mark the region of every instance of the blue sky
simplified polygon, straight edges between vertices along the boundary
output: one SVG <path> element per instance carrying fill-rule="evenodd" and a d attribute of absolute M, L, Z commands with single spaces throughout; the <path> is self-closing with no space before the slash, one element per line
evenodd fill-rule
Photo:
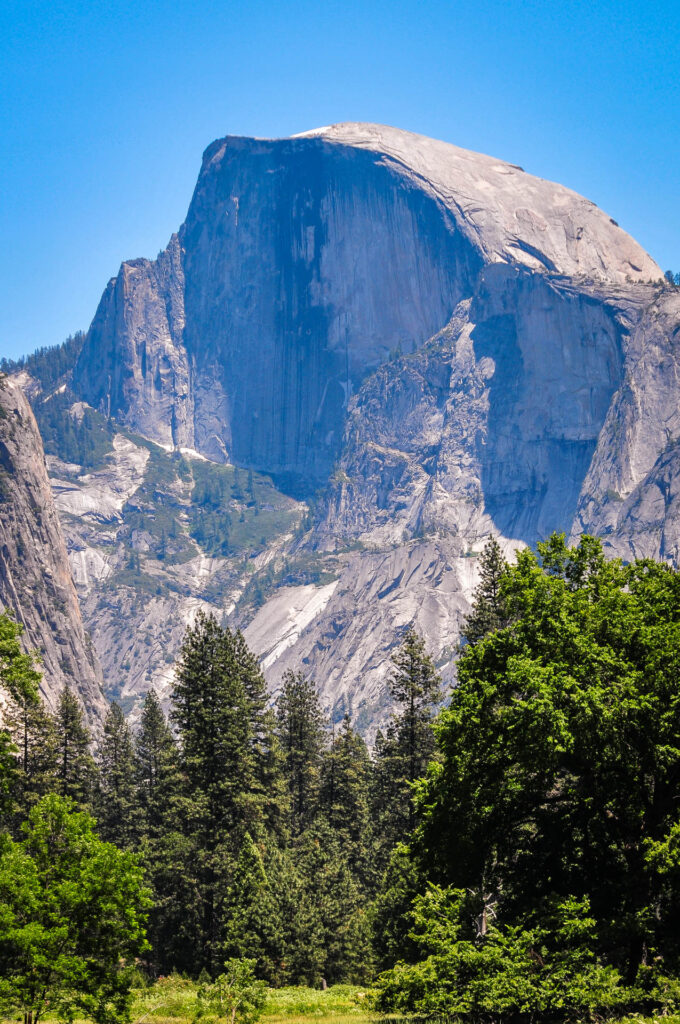
<path fill-rule="evenodd" d="M 609 212 L 666 269 L 680 270 L 680 4 L 668 2 L 524 0 L 438 0 L 251 2 L 103 0 L 0 0 L 0 141 L 3 176 L 0 198 L 0 355 L 14 357 L 88 327 L 103 288 L 123 259 L 156 255 L 185 216 L 205 146 L 224 134 L 279 136 L 342 120 L 368 120 L 396 125 L 501 157 L 582 192 Z"/>

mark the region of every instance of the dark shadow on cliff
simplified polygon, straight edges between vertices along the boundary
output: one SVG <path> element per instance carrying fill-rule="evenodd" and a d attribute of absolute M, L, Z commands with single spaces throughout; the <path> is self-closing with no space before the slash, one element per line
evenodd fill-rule
<path fill-rule="evenodd" d="M 547 278 L 500 265 L 488 268 L 470 312 L 475 325 L 472 335 L 476 359 L 490 358 L 496 367 L 489 381 L 488 433 L 477 444 L 485 506 L 499 532 L 532 545 L 555 531 L 570 530 L 581 488 L 592 458 L 611 397 L 621 378 L 620 333 L 610 313 L 600 304 L 571 290 L 562 290 Z"/>

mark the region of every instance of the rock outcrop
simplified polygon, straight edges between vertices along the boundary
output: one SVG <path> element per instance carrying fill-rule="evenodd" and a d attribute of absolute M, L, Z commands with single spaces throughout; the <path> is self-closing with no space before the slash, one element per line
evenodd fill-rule
<path fill-rule="evenodd" d="M 680 300 L 652 259 L 606 214 L 585 198 L 503 161 L 392 128 L 344 123 L 278 141 L 227 137 L 208 146 L 186 220 L 159 259 L 126 262 L 105 291 L 70 381 L 73 397 L 118 422 L 122 447 L 136 434 L 166 448 L 168 464 L 161 472 L 158 449 L 137 493 L 107 483 L 108 493 L 126 493 L 113 529 L 99 530 L 92 479 L 76 469 L 57 485 L 88 623 L 106 656 L 127 700 L 165 673 L 183 621 L 202 602 L 243 626 L 274 688 L 285 667 L 315 674 L 329 708 L 351 710 L 368 735 L 386 713 L 385 683 L 390 652 L 410 621 L 423 632 L 445 677 L 452 677 L 460 624 L 475 582 L 476 557 L 492 531 L 509 551 L 556 531 L 600 533 L 611 551 L 627 557 L 642 553 L 678 560 L 680 497 L 678 340 Z M 310 516 L 281 520 L 269 535 L 246 530 L 247 547 L 214 560 L 197 531 L 177 568 L 148 545 L 140 514 L 164 519 L 169 501 L 179 501 L 175 529 L 188 534 L 195 495 L 170 459 L 181 448 L 212 466 L 230 464 L 271 475 L 280 493 L 309 503 Z M 129 618 L 130 631 L 143 630 L 155 655 L 144 668 L 141 649 L 127 662 L 111 630 L 125 618 L 139 561 L 153 598 Z M 244 517 L 252 503 L 233 501 L 231 517 Z M 134 686 L 125 675 L 129 663 L 137 663 Z M 113 451 L 105 475 L 119 463 Z"/>
<path fill-rule="evenodd" d="M 67 553 L 48 478 L 40 435 L 31 409 L 21 389 L 6 377 L 0 379 L 0 606 L 10 611 L 24 626 L 23 641 L 27 650 L 38 650 L 42 661 L 41 693 L 49 707 L 54 708 L 64 684 L 70 684 L 80 696 L 90 725 L 99 730 L 107 704 L 101 689 L 102 677 L 97 656 L 84 629 Z"/>

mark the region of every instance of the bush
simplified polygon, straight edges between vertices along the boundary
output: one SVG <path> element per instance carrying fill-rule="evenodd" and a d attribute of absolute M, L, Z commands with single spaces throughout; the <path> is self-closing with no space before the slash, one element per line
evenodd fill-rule
<path fill-rule="evenodd" d="M 631 1001 L 632 993 L 624 987 L 617 969 L 602 964 L 593 952 L 595 923 L 589 915 L 588 901 L 569 898 L 558 903 L 535 927 L 490 924 L 484 934 L 476 934 L 472 923 L 477 909 L 471 896 L 462 890 L 431 885 L 414 903 L 415 927 L 411 935 L 425 958 L 414 964 L 400 963 L 379 977 L 375 1004 L 379 1012 L 436 1015 L 481 1019 L 526 1016 L 568 1021 L 620 1013 Z"/>

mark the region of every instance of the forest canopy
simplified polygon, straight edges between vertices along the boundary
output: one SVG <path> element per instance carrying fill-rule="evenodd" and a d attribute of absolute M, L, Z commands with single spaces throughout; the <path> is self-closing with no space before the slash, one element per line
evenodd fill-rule
<path fill-rule="evenodd" d="M 389 681 L 395 711 L 370 751 L 347 715 L 330 725 L 311 679 L 287 672 L 273 701 L 256 660 L 241 635 L 200 614 L 184 639 L 169 719 L 151 691 L 134 735 L 117 705 L 112 705 L 96 751 L 92 746 L 75 693 L 65 689 L 55 716 L 37 702 L 35 669 L 18 646 L 18 626 L 2 617 L 3 679 L 11 708 L 0 760 L 5 806 L 5 857 L 21 857 L 34 824 L 58 812 L 123 858 L 124 873 L 135 875 L 139 926 L 120 953 L 122 965 L 134 945 L 148 974 L 177 970 L 199 978 L 208 1003 L 232 969 L 273 986 L 353 981 L 376 986 L 375 1006 L 381 1012 L 492 1021 L 537 1018 L 566 1021 L 672 1009 L 680 1005 L 680 573 L 660 562 L 606 560 L 599 541 L 585 536 L 575 548 L 557 535 L 508 564 L 494 539 L 481 555 L 480 578 L 460 651 L 457 682 L 448 697 L 418 634 L 410 627 L 401 635 Z M 0 954 L 18 979 L 6 924 L 13 897 L 6 883 L 0 895 Z"/>

